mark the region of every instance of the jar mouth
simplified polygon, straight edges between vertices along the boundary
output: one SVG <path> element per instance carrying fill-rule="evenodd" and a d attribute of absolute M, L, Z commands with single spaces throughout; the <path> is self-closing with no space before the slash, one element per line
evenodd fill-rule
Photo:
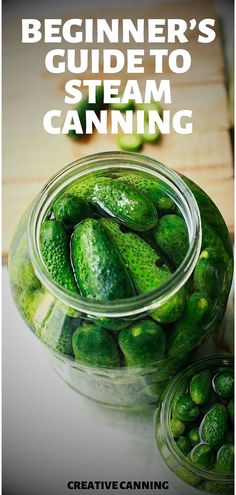
<path fill-rule="evenodd" d="M 201 359 L 195 362 L 176 375 L 169 383 L 165 390 L 166 394 L 161 406 L 160 423 L 162 430 L 166 433 L 165 437 L 167 446 L 171 454 L 181 466 L 200 477 L 205 478 L 211 481 L 229 482 L 233 480 L 233 475 L 228 475 L 215 473 L 200 467 L 196 466 L 188 460 L 186 458 L 181 452 L 173 440 L 170 425 L 171 405 L 176 388 L 176 384 L 182 381 L 180 380 L 194 369 L 194 374 L 209 367 L 226 366 L 233 365 L 233 356 L 228 356 L 220 355 L 218 356 L 212 356 Z M 158 411 L 156 410 L 154 417 L 154 431 L 156 431 Z"/>
<path fill-rule="evenodd" d="M 170 168 L 151 158 L 135 153 L 113 152 L 105 152 L 91 155 L 75 161 L 63 168 L 51 179 L 37 196 L 33 202 L 29 218 L 27 235 L 29 244 L 29 253 L 37 276 L 43 285 L 60 300 L 65 304 L 78 311 L 93 316 L 123 317 L 137 315 L 144 312 L 153 310 L 164 304 L 180 290 L 189 278 L 197 262 L 201 247 L 201 219 L 197 203 L 191 191 L 180 176 Z M 185 257 L 180 265 L 165 283 L 149 292 L 129 298 L 105 302 L 93 299 L 89 299 L 80 295 L 74 295 L 62 287 L 51 278 L 43 261 L 40 251 L 40 231 L 41 223 L 49 206 L 58 194 L 62 190 L 73 182 L 91 173 L 114 171 L 119 169 L 138 171 L 148 174 L 165 184 L 182 214 L 188 228 L 189 240 L 189 247 Z"/>

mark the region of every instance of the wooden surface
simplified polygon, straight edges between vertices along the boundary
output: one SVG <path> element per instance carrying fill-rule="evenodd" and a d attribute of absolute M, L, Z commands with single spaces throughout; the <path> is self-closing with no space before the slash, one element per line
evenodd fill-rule
<path fill-rule="evenodd" d="M 14 230 L 24 210 L 48 179 L 62 167 L 78 158 L 92 153 L 117 149 L 116 137 L 111 135 L 102 136 L 95 133 L 92 137 L 83 138 L 76 142 L 63 135 L 49 135 L 42 128 L 43 115 L 49 110 L 55 108 L 65 111 L 72 107 L 64 104 L 64 85 L 67 80 L 77 77 L 71 74 L 52 75 L 47 72 L 44 66 L 44 58 L 47 51 L 58 46 L 41 44 L 21 45 L 20 20 L 6 22 L 4 26 L 3 67 L 3 121 L 4 125 L 3 144 L 3 259 L 6 260 Z M 162 77 L 171 79 L 173 103 L 171 107 L 172 112 L 185 108 L 193 110 L 193 134 L 183 136 L 175 133 L 164 135 L 158 144 L 144 146 L 143 153 L 160 161 L 187 175 L 199 184 L 210 196 L 219 208 L 225 219 L 231 232 L 233 231 L 233 178 L 232 155 L 229 131 L 229 114 L 225 83 L 224 66 L 219 24 L 217 22 L 217 37 L 213 43 L 200 45 L 196 41 L 196 35 L 192 31 L 189 36 L 190 42 L 182 47 L 189 49 L 192 57 L 192 66 L 187 74 L 173 75 L 166 69 Z M 197 19 L 216 16 L 210 2 L 193 1 L 188 4 L 164 4 L 155 8 L 136 12 L 136 17 Z M 147 57 L 144 75 L 141 79 L 160 79 L 159 75 L 155 77 L 149 60 Z M 120 13 L 114 11 L 93 12 L 93 17 L 120 17 Z M 133 17 L 134 13 L 122 10 L 122 17 Z M 67 12 L 63 19 L 79 16 L 74 12 Z M 127 78 L 127 74 L 115 75 L 124 82 Z M 99 77 L 85 73 L 84 78 Z M 129 77 L 135 79 L 136 75 Z"/>

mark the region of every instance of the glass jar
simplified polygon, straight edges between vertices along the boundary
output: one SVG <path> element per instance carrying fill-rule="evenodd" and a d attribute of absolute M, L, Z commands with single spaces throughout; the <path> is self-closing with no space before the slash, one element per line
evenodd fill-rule
<path fill-rule="evenodd" d="M 179 449 L 171 430 L 171 412 L 174 398 L 177 393 L 186 390 L 193 376 L 202 371 L 209 371 L 213 376 L 222 371 L 229 371 L 233 373 L 233 357 L 227 356 L 213 356 L 197 361 L 175 376 L 168 384 L 162 394 L 154 416 L 154 428 L 157 446 L 162 457 L 165 463 L 171 471 L 168 470 L 168 477 L 179 493 L 189 495 L 199 493 L 199 490 L 217 494 L 232 494 L 234 490 L 234 485 L 233 474 L 222 474 L 215 472 L 213 468 L 207 470 L 192 463 L 189 459 L 189 455 L 184 455 Z M 229 442 L 233 443 L 233 432 L 234 428 L 232 424 L 232 440 L 225 439 L 225 443 Z M 227 403 L 223 398 L 221 403 Z M 206 405 L 207 411 L 211 408 Z M 192 428 L 191 423 L 188 423 L 190 428 Z M 203 442 L 201 438 L 199 443 Z"/>
<path fill-rule="evenodd" d="M 180 176 L 171 169 L 152 159 L 139 154 L 118 152 L 107 152 L 94 155 L 78 160 L 61 170 L 46 184 L 20 222 L 12 242 L 9 258 L 10 281 L 14 300 L 28 326 L 49 350 L 52 364 L 59 375 L 74 389 L 88 397 L 111 406 L 131 408 L 143 407 L 156 401 L 165 382 L 191 358 L 192 353 L 216 328 L 224 313 L 232 278 L 232 249 L 228 231 L 223 219 L 218 210 L 206 194 L 188 179 Z M 147 174 L 159 181 L 160 186 L 174 203 L 183 217 L 187 226 L 189 241 L 189 247 L 184 259 L 168 280 L 154 290 L 127 299 L 104 302 L 74 295 L 57 284 L 50 276 L 42 259 L 39 242 L 41 225 L 53 200 L 67 187 L 91 174 L 102 175 L 118 174 L 129 171 Z M 207 319 L 199 327 L 177 352 L 168 353 L 168 342 L 165 354 L 162 358 L 148 363 L 144 366 L 125 367 L 122 357 L 120 367 L 106 366 L 91 366 L 75 360 L 71 343 L 73 332 L 85 322 L 94 322 L 109 329 L 116 340 L 120 329 L 127 327 L 136 320 L 150 319 L 150 314 L 155 310 L 160 310 L 182 290 L 190 293 L 192 285 L 192 275 L 200 254 L 202 242 L 202 229 L 206 245 L 213 245 L 226 260 L 222 278 Z M 165 325 L 167 337 L 171 331 L 171 325 Z"/>

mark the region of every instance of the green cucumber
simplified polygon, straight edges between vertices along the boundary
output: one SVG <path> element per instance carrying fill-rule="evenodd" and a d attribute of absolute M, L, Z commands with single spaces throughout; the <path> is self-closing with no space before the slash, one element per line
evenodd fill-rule
<path fill-rule="evenodd" d="M 181 393 L 176 401 L 174 408 L 174 417 L 184 422 L 194 421 L 198 418 L 200 414 L 200 410 L 198 406 L 192 401 L 191 396 L 187 393 Z M 173 413 L 173 408 L 172 410 L 172 415 Z"/>
<path fill-rule="evenodd" d="M 230 475 L 234 473 L 234 444 L 232 443 L 229 443 L 225 444 L 218 450 L 217 455 L 216 461 L 214 467 L 214 471 L 219 474 Z"/>
<path fill-rule="evenodd" d="M 228 417 L 226 407 L 222 404 L 216 404 L 210 408 L 210 409 L 205 415 L 201 423 L 200 428 L 200 435 L 204 443 L 206 443 L 214 449 L 220 448 L 224 443 L 227 432 L 228 426 Z"/>
<path fill-rule="evenodd" d="M 207 470 L 211 469 L 214 463 L 215 458 L 214 453 L 212 449 L 209 445 L 202 443 L 201 443 L 197 445 L 190 451 L 189 457 L 192 463 L 198 466 Z"/>
<path fill-rule="evenodd" d="M 176 418 L 172 418 L 170 422 L 170 425 L 171 431 L 174 437 L 178 438 L 179 437 L 185 432 L 185 423 L 182 421 Z"/>
<path fill-rule="evenodd" d="M 21 238 L 16 246 L 15 251 L 11 254 L 12 260 L 10 264 L 11 283 L 15 286 L 24 291 L 33 291 L 38 289 L 42 286 L 40 282 L 36 276 L 31 261 L 28 250 L 28 242 L 26 232 Z"/>
<path fill-rule="evenodd" d="M 72 346 L 72 338 L 73 334 L 80 325 L 81 321 L 80 318 L 75 318 L 67 316 L 62 311 L 60 302 L 58 302 L 53 308 L 50 314 L 44 322 L 42 326 L 40 337 L 43 342 L 51 349 L 59 352 L 65 355 L 70 356 L 74 356 Z"/>
<path fill-rule="evenodd" d="M 178 448 L 181 452 L 183 455 L 187 456 L 191 449 L 191 445 L 187 437 L 185 436 L 181 436 L 177 439 L 176 444 Z"/>
<path fill-rule="evenodd" d="M 202 224 L 203 232 L 203 248 L 211 246 L 216 249 L 221 245 L 222 251 L 227 253 L 232 258 L 232 244 L 229 233 L 224 220 L 220 212 L 209 196 L 196 184 L 186 177 L 180 174 L 182 178 L 190 188 L 197 202 L 201 215 Z M 210 244 L 207 239 L 208 235 L 206 230 L 210 230 L 209 234 L 211 238 L 214 237 L 215 239 L 215 244 Z"/>
<path fill-rule="evenodd" d="M 119 345 L 125 357 L 126 364 L 129 366 L 150 366 L 162 357 L 165 351 L 165 333 L 157 323 L 149 320 L 142 320 L 135 323 L 128 328 L 121 331 L 118 338 Z"/>
<path fill-rule="evenodd" d="M 84 364 L 100 367 L 110 368 L 119 366 L 119 354 L 118 347 L 111 333 L 104 329 L 92 324 L 84 324 L 74 332 L 72 340 L 72 346 L 76 362 Z"/>
<path fill-rule="evenodd" d="M 155 131 L 154 133 L 150 133 L 149 128 L 149 124 L 146 122 L 145 121 L 144 128 L 144 133 L 142 134 L 142 138 L 144 142 L 152 143 L 156 143 L 160 138 L 161 135 L 160 130 L 158 126 L 155 127 Z"/>
<path fill-rule="evenodd" d="M 204 491 L 205 492 L 220 495 L 233 495 L 234 491 L 234 482 L 232 481 L 220 481 L 214 481 L 206 480 L 199 485 L 199 489 Z"/>
<path fill-rule="evenodd" d="M 204 370 L 193 376 L 190 383 L 190 394 L 193 401 L 198 405 L 203 405 L 207 403 L 211 390 L 211 374 L 208 370 Z"/>
<path fill-rule="evenodd" d="M 79 292 L 74 277 L 70 261 L 70 250 L 69 241 L 66 230 L 62 223 L 58 220 L 48 220 L 42 223 L 40 233 L 40 244 L 41 254 L 46 267 L 53 280 L 69 291 L 78 294 Z"/>
<path fill-rule="evenodd" d="M 143 145 L 143 140 L 141 135 L 137 134 L 123 134 L 119 136 L 118 135 L 117 142 L 118 146 L 123 150 L 125 151 L 136 152 L 141 150 Z"/>
<path fill-rule="evenodd" d="M 214 248 L 210 247 L 204 249 L 201 253 L 195 268 L 193 277 L 194 283 L 194 287 L 195 291 L 204 292 L 211 298 L 215 298 L 221 288 L 224 275 L 225 267 L 225 263 L 221 255 Z"/>
<path fill-rule="evenodd" d="M 210 302 L 203 293 L 192 293 L 187 300 L 185 313 L 179 321 L 175 323 L 174 327 L 170 335 L 168 356 L 172 357 L 179 356 L 182 352 L 187 353 L 196 346 L 204 335 L 204 322 L 209 313 L 210 306 Z"/>
<path fill-rule="evenodd" d="M 193 427 L 188 433 L 188 438 L 192 446 L 193 447 L 200 443 L 199 427 Z"/>
<path fill-rule="evenodd" d="M 74 231 L 71 242 L 71 257 L 76 279 L 82 295 L 86 297 L 103 301 L 107 301 L 131 297 L 135 294 L 132 283 L 124 263 L 115 245 L 100 221 L 92 219 L 88 219 L 81 222 Z"/>
<path fill-rule="evenodd" d="M 192 472 L 188 469 L 181 465 L 178 465 L 175 469 L 174 471 L 177 476 L 186 483 L 192 486 L 196 486 L 197 485 L 201 482 L 201 478 L 199 476 Z"/>
<path fill-rule="evenodd" d="M 189 243 L 187 226 L 185 222 L 182 218 L 177 215 L 170 214 L 168 215 L 164 215 L 158 222 L 157 226 L 154 230 L 154 238 L 157 244 L 162 250 L 166 256 L 170 259 L 171 263 L 177 268 L 183 260 L 188 250 Z"/>
<path fill-rule="evenodd" d="M 53 211 L 56 219 L 61 221 L 68 228 L 74 228 L 79 222 L 88 217 L 91 216 L 91 209 L 89 204 L 82 198 L 68 194 L 64 193 L 57 198 L 53 204 Z"/>
<path fill-rule="evenodd" d="M 227 407 L 227 408 L 231 422 L 234 423 L 234 399 L 231 399 L 228 404 Z"/>
<path fill-rule="evenodd" d="M 149 103 L 137 103 L 136 105 L 136 109 L 139 110 L 143 110 L 144 112 L 144 118 L 147 122 L 149 119 L 149 111 L 157 111 L 160 116 L 162 115 L 162 110 L 159 103 L 160 102 L 152 101 Z"/>
<path fill-rule="evenodd" d="M 129 100 L 128 102 L 122 102 L 116 103 L 118 102 L 112 102 L 109 104 L 109 108 L 113 110 L 117 110 L 121 112 L 125 112 L 129 110 L 134 110 L 135 107 L 133 101 Z M 122 99 L 123 97 L 123 93 L 119 93 L 115 98 L 119 97 L 120 98 Z"/>
<path fill-rule="evenodd" d="M 104 179 L 100 179 L 94 188 L 93 195 L 93 200 L 100 208 L 120 222 L 133 230 L 141 231 L 145 231 L 150 229 L 156 225 L 158 218 L 156 209 L 153 203 L 149 200 L 141 193 L 131 186 L 127 184 L 121 183 L 113 179 L 105 178 Z"/>
<path fill-rule="evenodd" d="M 80 179 L 76 180 L 66 187 L 61 196 L 66 195 L 75 196 L 88 202 L 92 201 L 93 192 L 95 184 L 103 177 L 94 175 L 87 174 L 89 175 L 82 176 Z"/>
<path fill-rule="evenodd" d="M 167 281 L 171 276 L 171 272 L 165 264 L 160 268 L 157 266 L 160 258 L 154 250 L 141 238 L 133 232 L 122 232 L 119 225 L 114 221 L 107 219 L 101 219 L 101 223 L 107 230 L 113 241 L 116 245 L 128 269 L 136 289 L 139 294 L 143 294 L 156 288 Z M 156 321 L 160 323 L 167 323 L 178 320 L 183 313 L 185 306 L 185 290 L 181 289 L 168 301 L 159 308 L 151 312 L 151 317 Z"/>
<path fill-rule="evenodd" d="M 155 178 L 143 173 L 127 172 L 123 172 L 116 180 L 130 185 L 136 188 L 143 194 L 149 198 L 154 204 L 160 213 L 166 213 L 175 209 L 176 207 L 174 201 L 169 197 L 167 192 L 164 187 L 166 187 L 164 183 L 160 182 Z"/>

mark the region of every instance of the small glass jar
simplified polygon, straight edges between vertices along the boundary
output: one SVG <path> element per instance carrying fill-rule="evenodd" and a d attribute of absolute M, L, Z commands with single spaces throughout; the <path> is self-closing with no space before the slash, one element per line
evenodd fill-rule
<path fill-rule="evenodd" d="M 232 494 L 234 490 L 234 484 L 233 475 L 217 474 L 213 469 L 209 470 L 204 469 L 193 464 L 179 449 L 171 431 L 171 413 L 173 401 L 175 394 L 186 389 L 192 377 L 201 371 L 208 370 L 215 376 L 220 371 L 234 371 L 233 364 L 233 357 L 229 356 L 212 356 L 195 362 L 184 370 L 176 375 L 168 384 L 162 393 L 154 417 L 154 429 L 157 445 L 162 458 L 171 471 L 168 470 L 168 477 L 179 493 L 189 495 L 199 493 L 199 490 L 217 494 Z"/>
<path fill-rule="evenodd" d="M 9 258 L 9 269 L 12 292 L 15 302 L 28 326 L 49 350 L 52 364 L 59 375 L 74 389 L 90 398 L 108 405 L 117 407 L 138 408 L 154 403 L 159 395 L 164 383 L 191 358 L 193 352 L 215 330 L 224 313 L 232 278 L 232 249 L 228 231 L 223 219 L 218 210 L 207 195 L 199 188 L 185 177 L 181 177 L 171 169 L 150 158 L 138 154 L 118 152 L 107 152 L 89 156 L 76 161 L 63 169 L 50 180 L 36 198 L 20 222 L 12 242 Z M 39 240 L 41 224 L 52 202 L 66 187 L 91 174 L 108 176 L 130 171 L 145 173 L 158 180 L 165 193 L 174 201 L 185 221 L 188 230 L 189 248 L 183 261 L 166 282 L 152 291 L 127 299 L 104 302 L 74 295 L 61 287 L 51 278 L 42 259 Z M 175 355 L 168 356 L 168 348 L 164 357 L 143 367 L 127 367 L 121 362 L 120 368 L 91 366 L 75 361 L 71 344 L 73 332 L 86 321 L 99 323 L 103 319 L 116 338 L 118 331 L 136 320 L 149 318 L 152 311 L 162 307 L 184 287 L 191 286 L 191 276 L 198 260 L 202 242 L 201 217 L 218 236 L 220 252 L 222 240 L 228 262 L 208 318 L 200 327 L 192 339 Z"/>

